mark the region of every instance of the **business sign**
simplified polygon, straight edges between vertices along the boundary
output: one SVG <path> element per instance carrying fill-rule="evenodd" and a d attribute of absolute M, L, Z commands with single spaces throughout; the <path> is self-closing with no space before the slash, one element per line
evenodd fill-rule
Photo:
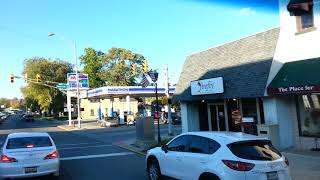
<path fill-rule="evenodd" d="M 120 93 L 118 94 L 124 93 L 128 93 L 129 91 L 129 87 L 107 87 L 107 93 L 110 94 L 115 94 Z"/>
<path fill-rule="evenodd" d="M 82 74 L 80 73 L 78 74 L 79 78 L 79 88 L 82 89 L 89 89 L 89 85 L 88 74 Z M 76 89 L 77 87 L 76 74 L 74 73 L 68 73 L 67 75 L 68 83 L 70 87 L 69 89 Z"/>
<path fill-rule="evenodd" d="M 276 88 L 268 87 L 267 91 L 269 95 L 270 94 L 287 94 L 304 93 L 313 93 L 320 92 L 320 85 L 301 85 L 303 86 L 298 86 L 280 87 Z"/>
<path fill-rule="evenodd" d="M 242 117 L 242 122 L 245 123 L 254 123 L 254 118 L 252 117 Z"/>
<path fill-rule="evenodd" d="M 223 93 L 224 91 L 223 83 L 223 79 L 222 77 L 219 77 L 215 78 L 207 79 L 203 80 L 193 81 L 191 83 L 191 94 L 193 95 L 197 95 L 214 94 Z"/>

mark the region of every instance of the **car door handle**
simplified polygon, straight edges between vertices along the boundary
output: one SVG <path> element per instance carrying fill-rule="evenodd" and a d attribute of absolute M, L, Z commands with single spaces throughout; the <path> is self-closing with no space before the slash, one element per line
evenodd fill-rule
<path fill-rule="evenodd" d="M 182 158 L 178 157 L 175 159 L 178 161 L 182 161 Z"/>
<path fill-rule="evenodd" d="M 209 161 L 202 159 L 204 160 L 200 160 L 200 163 L 204 164 L 208 162 Z"/>

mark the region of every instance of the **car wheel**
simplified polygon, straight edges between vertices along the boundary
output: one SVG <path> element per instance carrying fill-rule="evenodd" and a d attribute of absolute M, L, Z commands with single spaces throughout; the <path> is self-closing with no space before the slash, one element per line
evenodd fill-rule
<path fill-rule="evenodd" d="M 200 180 L 219 180 L 221 179 L 217 176 L 213 174 L 209 173 L 205 173 L 201 175 L 199 179 Z"/>
<path fill-rule="evenodd" d="M 148 165 L 148 178 L 151 180 L 160 180 L 161 178 L 161 174 L 159 164 L 157 160 L 155 159 L 151 159 Z"/>

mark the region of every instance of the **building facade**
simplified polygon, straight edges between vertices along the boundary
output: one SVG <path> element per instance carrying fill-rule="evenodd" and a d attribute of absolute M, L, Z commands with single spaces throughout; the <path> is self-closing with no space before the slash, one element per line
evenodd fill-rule
<path fill-rule="evenodd" d="M 318 71 L 320 63 L 320 51 L 317 51 L 317 45 L 320 41 L 320 34 L 318 30 L 320 23 L 320 3 L 315 3 L 311 0 L 300 1 L 292 0 L 279 0 L 280 18 L 280 27 L 276 28 L 247 37 L 188 56 L 185 62 L 176 90 L 174 100 L 181 102 L 182 126 L 183 132 L 190 131 L 207 130 L 245 132 L 270 138 L 276 146 L 282 149 L 290 148 L 307 149 L 315 147 L 315 137 L 320 137 L 320 108 L 319 104 L 320 80 Z"/>

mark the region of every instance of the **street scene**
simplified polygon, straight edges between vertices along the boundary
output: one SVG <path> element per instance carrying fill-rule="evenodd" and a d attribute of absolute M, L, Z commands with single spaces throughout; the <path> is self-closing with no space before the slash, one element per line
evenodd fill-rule
<path fill-rule="evenodd" d="M 54 141 L 60 154 L 60 175 L 58 179 L 103 179 L 107 176 L 111 179 L 146 179 L 145 170 L 145 156 L 123 148 L 121 144 L 133 142 L 135 139 L 135 129 L 126 127 L 119 129 L 95 129 L 72 132 L 61 129 L 58 127 L 60 123 L 52 123 L 37 121 L 30 123 L 23 121 L 19 115 L 15 115 L 8 118 L 1 126 L 0 130 L 1 134 L 1 142 L 3 142 L 8 134 L 15 132 L 48 132 Z M 160 128 L 163 132 L 163 135 L 168 134 L 166 126 Z M 181 131 L 181 128 L 178 124 L 175 128 L 177 132 Z M 32 179 L 37 179 L 50 178 L 50 176 L 46 176 Z"/>
<path fill-rule="evenodd" d="M 57 0 L 51 2 L 4 0 L 0 4 L 0 59 L 1 65 L 0 88 L 0 179 L 64 179 L 84 180 L 89 179 L 159 180 L 163 179 L 202 180 L 320 180 L 320 80 L 319 76 L 320 62 L 319 44 L 320 40 L 320 0 L 258 0 L 254 1 L 238 0 L 165 0 L 158 1 L 138 0 L 94 0 L 87 2 Z"/>

